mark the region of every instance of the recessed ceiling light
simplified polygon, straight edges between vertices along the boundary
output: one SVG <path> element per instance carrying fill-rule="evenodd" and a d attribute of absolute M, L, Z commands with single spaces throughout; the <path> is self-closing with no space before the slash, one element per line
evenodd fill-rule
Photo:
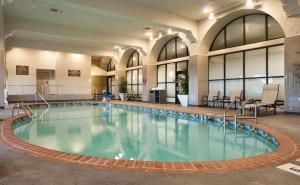
<path fill-rule="evenodd" d="M 214 13 L 212 11 L 209 15 L 208 19 L 210 20 L 214 19 Z"/>
<path fill-rule="evenodd" d="M 152 36 L 153 35 L 152 32 L 148 32 L 147 31 L 146 36 Z"/>
<path fill-rule="evenodd" d="M 153 36 L 151 35 L 149 38 L 150 42 L 151 41 L 153 40 Z"/>
<path fill-rule="evenodd" d="M 252 6 L 253 5 L 253 1 L 251 0 L 246 0 L 246 6 Z"/>
<path fill-rule="evenodd" d="M 160 39 L 162 37 L 162 33 L 159 33 L 158 36 Z"/>
<path fill-rule="evenodd" d="M 172 34 L 172 30 L 170 29 L 168 29 L 167 33 L 170 34 Z"/>
<path fill-rule="evenodd" d="M 210 11 L 211 10 L 207 7 L 203 9 L 203 13 L 209 13 Z"/>
<path fill-rule="evenodd" d="M 116 49 L 117 49 L 121 48 L 118 46 L 113 47 Z"/>

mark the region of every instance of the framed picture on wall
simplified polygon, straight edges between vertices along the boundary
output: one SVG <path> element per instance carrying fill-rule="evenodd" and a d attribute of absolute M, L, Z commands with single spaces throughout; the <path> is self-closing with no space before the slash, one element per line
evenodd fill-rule
<path fill-rule="evenodd" d="M 16 75 L 29 75 L 29 66 L 16 66 Z"/>
<path fill-rule="evenodd" d="M 68 70 L 68 76 L 73 77 L 80 77 L 81 71 L 79 70 Z"/>

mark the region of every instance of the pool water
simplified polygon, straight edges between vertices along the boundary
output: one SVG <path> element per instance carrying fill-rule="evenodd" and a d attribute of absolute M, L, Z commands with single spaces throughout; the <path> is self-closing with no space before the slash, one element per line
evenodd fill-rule
<path fill-rule="evenodd" d="M 109 104 L 105 106 L 90 105 L 78 106 L 54 107 L 49 109 L 41 108 L 37 108 L 33 110 L 37 114 L 37 119 L 24 121 L 17 123 L 14 127 L 14 132 L 16 136 L 32 144 L 51 149 L 63 152 L 105 158 L 133 160 L 177 162 L 188 162 L 235 159 L 242 158 L 264 154 L 273 150 L 274 146 L 262 139 L 258 135 L 240 128 L 236 131 L 228 129 L 224 135 L 222 124 L 216 124 L 212 121 L 192 121 L 147 113 L 126 110 L 114 107 Z"/>

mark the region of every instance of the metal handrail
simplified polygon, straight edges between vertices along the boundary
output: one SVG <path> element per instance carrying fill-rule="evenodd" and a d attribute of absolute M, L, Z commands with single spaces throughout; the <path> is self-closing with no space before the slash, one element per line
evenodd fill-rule
<path fill-rule="evenodd" d="M 19 110 L 20 104 L 18 103 L 16 104 L 14 104 L 12 110 L 12 117 L 14 117 L 14 113 L 16 107 L 17 110 L 17 116 L 19 114 Z"/>
<path fill-rule="evenodd" d="M 237 119 L 239 118 L 246 119 L 254 119 L 257 123 L 257 117 L 255 116 L 254 118 L 252 117 L 245 117 L 245 115 L 244 108 L 246 104 L 250 101 L 252 101 L 252 99 L 248 98 L 247 97 L 246 101 L 244 101 L 241 107 L 232 115 L 227 115 L 227 111 L 229 110 L 232 105 L 234 101 L 228 106 L 224 112 L 223 117 L 224 133 L 226 132 L 226 118 L 229 117 L 234 117 L 235 133 L 237 129 Z M 243 113 L 243 117 L 238 117 L 238 115 L 241 110 Z M 255 109 L 256 112 L 256 107 Z M 256 106 L 256 104 L 254 105 Z M 256 113 L 254 114 L 256 115 Z"/>
<path fill-rule="evenodd" d="M 31 108 L 27 105 L 25 105 L 26 108 L 29 112 L 31 116 L 35 119 L 36 119 L 36 116 L 33 112 Z"/>
<path fill-rule="evenodd" d="M 46 103 L 49 108 L 50 106 L 50 105 L 41 94 L 37 91 L 36 90 L 35 97 L 36 102 L 37 104 L 37 100 L 36 95 L 37 95 Z"/>
<path fill-rule="evenodd" d="M 28 105 L 23 105 L 25 104 L 21 103 L 21 106 L 23 110 L 24 110 L 28 117 L 32 119 L 36 119 L 36 115 L 34 114 L 32 110 Z"/>
<path fill-rule="evenodd" d="M 92 88 L 93 90 L 93 92 L 92 92 L 94 96 L 94 91 L 95 93 L 95 100 L 98 101 L 98 92 L 97 88 L 93 86 Z"/>
<path fill-rule="evenodd" d="M 234 101 L 233 101 L 229 104 L 225 110 L 224 114 L 225 113 L 231 108 L 231 107 L 235 102 L 236 104 L 236 100 L 240 99 L 239 98 L 235 98 Z"/>

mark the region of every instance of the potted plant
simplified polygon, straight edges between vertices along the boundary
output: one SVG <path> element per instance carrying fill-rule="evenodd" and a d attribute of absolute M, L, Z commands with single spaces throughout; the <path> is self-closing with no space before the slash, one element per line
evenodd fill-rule
<path fill-rule="evenodd" d="M 127 81 L 123 79 L 122 79 L 120 84 L 119 87 L 119 94 L 121 101 L 124 101 L 125 99 L 125 93 L 127 93 Z"/>
<path fill-rule="evenodd" d="M 181 106 L 188 106 L 188 102 L 189 86 L 189 82 L 188 71 L 186 70 L 182 73 L 184 74 L 178 75 L 178 76 L 176 80 L 178 84 L 179 90 L 178 95 L 177 95 L 179 100 L 181 104 Z"/>

